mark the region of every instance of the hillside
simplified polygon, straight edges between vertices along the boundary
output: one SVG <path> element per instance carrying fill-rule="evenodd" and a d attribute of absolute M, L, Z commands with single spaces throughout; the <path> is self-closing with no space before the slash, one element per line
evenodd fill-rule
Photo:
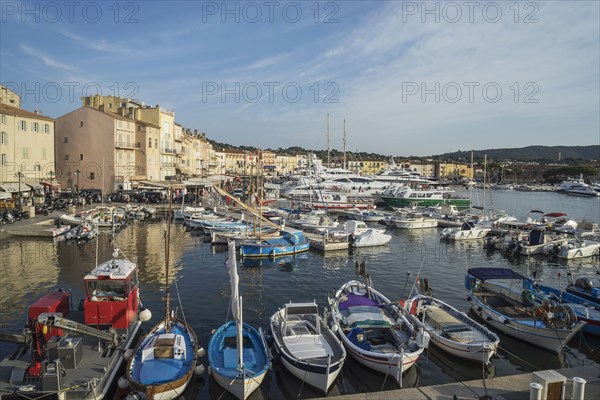
<path fill-rule="evenodd" d="M 565 162 L 572 161 L 583 162 L 593 160 L 600 160 L 600 145 L 591 145 L 587 146 L 529 146 L 521 148 L 511 148 L 476 150 L 473 151 L 473 156 L 475 161 L 483 160 L 484 156 L 487 155 L 488 159 L 500 161 L 502 160 L 552 162 L 556 162 L 560 152 L 560 160 Z M 472 151 L 459 151 L 434 156 L 434 158 L 440 159 L 461 160 L 470 160 Z"/>

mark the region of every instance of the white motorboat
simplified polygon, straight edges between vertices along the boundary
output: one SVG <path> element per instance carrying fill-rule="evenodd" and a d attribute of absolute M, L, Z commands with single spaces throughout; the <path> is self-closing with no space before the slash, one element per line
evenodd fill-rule
<path fill-rule="evenodd" d="M 420 213 L 411 212 L 406 214 L 403 216 L 397 217 L 394 223 L 397 228 L 404 229 L 417 229 L 424 228 L 437 227 L 438 223 L 438 220 L 434 218 L 429 218 L 425 217 Z"/>
<path fill-rule="evenodd" d="M 481 226 L 465 220 L 461 227 L 445 228 L 440 233 L 440 237 L 441 239 L 458 241 L 483 239 L 492 229 L 488 227 Z"/>

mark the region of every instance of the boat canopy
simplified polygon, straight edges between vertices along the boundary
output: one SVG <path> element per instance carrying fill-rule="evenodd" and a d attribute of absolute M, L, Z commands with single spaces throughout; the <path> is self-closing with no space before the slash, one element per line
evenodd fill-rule
<path fill-rule="evenodd" d="M 468 270 L 468 274 L 483 281 L 487 280 L 496 279 L 506 279 L 525 280 L 529 279 L 524 276 L 510 269 L 504 268 L 473 268 Z"/>
<path fill-rule="evenodd" d="M 550 213 L 544 214 L 545 217 L 549 217 L 556 218 L 565 216 L 568 214 L 557 212 L 554 212 Z"/>

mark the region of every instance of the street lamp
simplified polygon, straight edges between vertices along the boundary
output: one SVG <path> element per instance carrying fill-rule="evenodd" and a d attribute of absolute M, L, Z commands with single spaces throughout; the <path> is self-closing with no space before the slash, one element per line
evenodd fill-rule
<path fill-rule="evenodd" d="M 76 192 L 79 192 L 79 176 L 81 171 L 78 169 L 74 172 L 76 176 Z"/>

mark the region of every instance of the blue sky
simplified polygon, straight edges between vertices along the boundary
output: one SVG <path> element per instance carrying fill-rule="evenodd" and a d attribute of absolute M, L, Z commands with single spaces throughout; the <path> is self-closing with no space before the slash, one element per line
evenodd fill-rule
<path fill-rule="evenodd" d="M 327 113 L 331 119 L 331 147 L 342 149 L 342 119 L 347 123 L 348 149 L 395 155 L 427 155 L 459 150 L 539 145 L 577 145 L 600 144 L 600 50 L 599 1 L 488 2 L 412 2 L 390 1 L 286 2 L 115 1 L 101 2 L 28 2 L 2 1 L 0 36 L 0 82 L 24 94 L 23 108 L 58 117 L 79 107 L 83 90 L 128 96 L 176 111 L 176 121 L 222 142 L 271 148 L 294 146 L 322 149 L 327 147 Z"/>

